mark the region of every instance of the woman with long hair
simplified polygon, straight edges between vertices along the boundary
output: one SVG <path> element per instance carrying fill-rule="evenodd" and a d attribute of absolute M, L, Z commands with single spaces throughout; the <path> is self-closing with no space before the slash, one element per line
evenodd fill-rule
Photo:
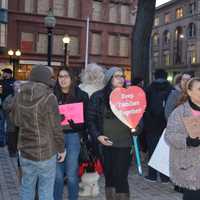
<path fill-rule="evenodd" d="M 130 163 L 131 155 L 130 156 L 131 137 L 129 128 L 120 121 L 113 113 L 110 106 L 109 101 L 110 95 L 112 91 L 116 88 L 120 87 L 124 87 L 125 83 L 124 75 L 122 69 L 117 67 L 112 67 L 106 72 L 105 77 L 107 83 L 104 89 L 93 94 L 91 98 L 91 102 L 89 108 L 88 115 L 89 123 L 88 121 L 90 131 L 97 139 L 102 146 L 103 160 L 104 164 L 105 186 L 106 196 L 106 200 L 129 200 L 129 195 L 128 172 Z"/>
<path fill-rule="evenodd" d="M 184 188 L 183 200 L 199 200 L 200 198 L 200 145 L 200 141 L 199 136 L 194 134 L 194 132 L 198 132 L 200 125 L 198 123 L 200 116 L 200 78 L 193 78 L 187 82 L 185 92 L 179 106 L 174 110 L 169 118 L 166 130 L 165 138 L 167 142 L 170 146 L 170 177 L 173 183 L 180 187 Z M 196 127 L 192 127 L 195 129 L 188 128 L 188 119 L 190 123 L 196 123 Z"/>
<path fill-rule="evenodd" d="M 55 183 L 54 192 L 54 200 L 63 200 L 64 178 L 66 174 L 67 177 L 67 183 L 69 200 L 78 200 L 79 183 L 78 172 L 79 162 L 78 162 L 80 150 L 80 133 L 84 131 L 85 127 L 85 124 L 75 124 L 73 120 L 70 120 L 68 125 L 63 126 L 65 144 L 66 156 L 64 163 L 57 163 L 56 179 Z M 72 73 L 67 69 L 61 69 L 58 74 L 58 78 L 56 86 L 54 92 L 57 97 L 59 105 L 68 104 L 78 103 L 82 102 L 84 105 L 84 111 L 86 110 L 88 98 L 87 94 L 76 87 Z M 86 115 L 85 120 L 86 122 Z"/>

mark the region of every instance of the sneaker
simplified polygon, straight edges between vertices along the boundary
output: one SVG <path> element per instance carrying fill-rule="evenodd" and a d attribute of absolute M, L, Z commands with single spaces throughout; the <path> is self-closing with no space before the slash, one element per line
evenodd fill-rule
<path fill-rule="evenodd" d="M 145 176 L 144 179 L 149 182 L 156 182 L 158 180 L 156 178 L 152 178 L 149 176 Z"/>

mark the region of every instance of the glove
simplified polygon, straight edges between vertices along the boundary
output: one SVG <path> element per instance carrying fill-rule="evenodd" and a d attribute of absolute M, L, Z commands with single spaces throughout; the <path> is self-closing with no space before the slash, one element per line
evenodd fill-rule
<path fill-rule="evenodd" d="M 198 147 L 200 145 L 200 141 L 199 137 L 194 138 L 188 137 L 186 139 L 186 143 L 188 147 Z"/>
<path fill-rule="evenodd" d="M 65 120 L 65 115 L 64 114 L 60 114 L 61 122 Z"/>
<path fill-rule="evenodd" d="M 83 124 L 75 124 L 73 120 L 68 120 L 69 124 L 70 127 L 74 130 L 78 132 L 83 130 L 84 128 Z"/>
<path fill-rule="evenodd" d="M 131 134 L 134 136 L 139 136 L 141 134 L 142 130 L 142 129 L 139 125 L 134 129 L 136 130 L 132 129 L 131 132 Z"/>

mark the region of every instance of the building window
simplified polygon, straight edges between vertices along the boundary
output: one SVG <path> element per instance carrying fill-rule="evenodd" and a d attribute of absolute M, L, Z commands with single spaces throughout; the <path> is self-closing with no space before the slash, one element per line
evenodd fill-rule
<path fill-rule="evenodd" d="M 47 38 L 47 34 L 40 34 L 39 32 L 37 42 L 37 53 L 46 54 L 47 52 L 47 42 L 48 44 Z"/>
<path fill-rule="evenodd" d="M 92 19 L 96 21 L 101 21 L 102 19 L 102 2 L 97 1 L 93 1 L 93 6 L 92 15 Z"/>
<path fill-rule="evenodd" d="M 180 8 L 176 9 L 176 19 L 179 19 L 183 17 L 183 8 Z"/>
<path fill-rule="evenodd" d="M 74 18 L 78 18 L 79 16 L 79 0 L 68 0 L 68 17 Z"/>
<path fill-rule="evenodd" d="M 37 12 L 39 14 L 47 15 L 45 14 L 47 14 L 50 7 L 49 4 L 49 0 L 38 0 L 37 3 L 38 3 Z"/>
<path fill-rule="evenodd" d="M 0 47 L 6 47 L 7 43 L 6 39 L 7 37 L 7 25 L 5 24 L 0 24 Z"/>
<path fill-rule="evenodd" d="M 158 47 L 159 45 L 159 34 L 155 33 L 153 36 L 153 47 Z"/>
<path fill-rule="evenodd" d="M 121 24 L 130 24 L 130 9 L 129 11 L 130 7 L 129 5 L 121 5 L 121 19 L 120 20 Z"/>
<path fill-rule="evenodd" d="M 153 55 L 153 65 L 156 67 L 158 67 L 159 63 L 159 53 L 157 52 L 156 51 Z"/>
<path fill-rule="evenodd" d="M 166 24 L 170 23 L 171 19 L 170 13 L 166 13 L 165 16 L 164 21 L 165 19 L 165 24 Z"/>
<path fill-rule="evenodd" d="M 73 56 L 78 56 L 80 53 L 80 43 L 79 45 L 80 42 L 78 37 L 74 36 L 70 36 L 71 42 L 70 40 L 69 49 L 69 54 Z"/>
<path fill-rule="evenodd" d="M 101 34 L 99 33 L 92 33 L 92 37 L 91 50 L 91 54 L 98 55 L 102 54 L 101 53 L 102 42 L 101 38 Z"/>
<path fill-rule="evenodd" d="M 189 13 L 190 15 L 194 15 L 195 13 L 196 6 L 195 2 L 191 3 L 189 5 Z"/>
<path fill-rule="evenodd" d="M 188 64 L 193 64 L 197 63 L 197 57 L 196 50 L 194 45 L 193 45 L 189 47 L 188 52 Z"/>
<path fill-rule="evenodd" d="M 8 0 L 0 0 L 0 8 L 7 9 L 8 9 Z"/>
<path fill-rule="evenodd" d="M 34 35 L 35 34 L 31 33 L 22 32 L 21 35 L 21 48 L 22 52 L 33 52 L 34 44 Z"/>
<path fill-rule="evenodd" d="M 192 38 L 196 36 L 196 27 L 194 23 L 190 23 L 188 29 L 188 34 L 189 38 Z"/>
<path fill-rule="evenodd" d="M 64 53 L 63 44 L 63 40 L 62 42 L 63 35 L 54 35 L 53 38 L 53 54 L 56 55 L 63 55 Z"/>
<path fill-rule="evenodd" d="M 129 55 L 129 37 L 125 36 L 120 36 L 120 46 L 119 50 L 120 48 L 119 55 L 119 56 L 124 57 L 128 57 Z"/>
<path fill-rule="evenodd" d="M 169 51 L 164 51 L 163 56 L 163 62 L 165 66 L 166 66 L 170 65 L 170 55 Z"/>
<path fill-rule="evenodd" d="M 118 52 L 119 44 L 118 46 L 119 40 L 119 39 L 117 35 L 109 35 L 108 50 L 108 55 L 111 56 L 118 56 Z"/>
<path fill-rule="evenodd" d="M 155 17 L 154 22 L 154 26 L 159 26 L 159 17 L 157 17 L 159 16 Z"/>
<path fill-rule="evenodd" d="M 25 6 L 24 6 L 26 14 L 27 13 L 33 13 L 34 11 L 34 0 L 26 0 L 23 2 L 25 2 Z"/>
<path fill-rule="evenodd" d="M 170 36 L 171 38 L 170 33 L 167 29 L 166 31 L 164 31 L 163 37 L 164 45 L 169 45 L 170 43 Z"/>
<path fill-rule="evenodd" d="M 111 3 L 109 6 L 109 22 L 114 23 L 119 23 L 119 15 L 118 4 Z"/>
<path fill-rule="evenodd" d="M 53 3 L 53 11 L 55 16 L 65 16 L 65 0 L 61 0 L 57 1 L 59 0 L 54 0 Z"/>

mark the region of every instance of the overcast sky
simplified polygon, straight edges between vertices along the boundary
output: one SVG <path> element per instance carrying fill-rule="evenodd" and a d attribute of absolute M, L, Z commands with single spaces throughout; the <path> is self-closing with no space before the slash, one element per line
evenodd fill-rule
<path fill-rule="evenodd" d="M 156 2 L 156 6 L 158 6 L 171 0 L 157 0 Z"/>

